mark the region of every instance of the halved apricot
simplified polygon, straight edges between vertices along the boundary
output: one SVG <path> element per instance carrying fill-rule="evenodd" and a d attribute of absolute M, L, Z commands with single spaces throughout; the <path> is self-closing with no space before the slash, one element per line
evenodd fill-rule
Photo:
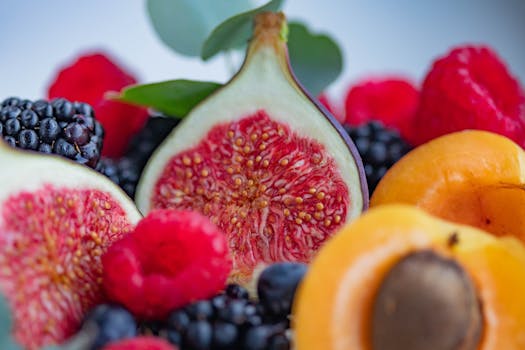
<path fill-rule="evenodd" d="M 525 349 L 525 247 L 513 237 L 499 238 L 472 227 L 448 222 L 434 217 L 415 207 L 403 205 L 386 205 L 372 209 L 340 231 L 320 250 L 298 290 L 293 309 L 296 350 L 368 350 L 413 349 L 392 337 L 392 329 L 396 330 L 399 337 L 431 339 L 434 345 L 425 345 L 424 349 L 477 350 L 512 350 Z M 418 317 L 422 320 L 425 334 L 403 334 L 405 328 L 395 326 L 412 322 Z M 385 305 L 387 315 L 393 319 L 382 319 L 376 309 Z M 417 257 L 420 253 L 430 258 L 429 269 Z M 452 332 L 447 327 L 447 318 L 456 325 L 458 329 Z M 445 306 L 431 308 L 421 306 L 428 302 Z M 455 305 L 470 314 L 464 317 L 462 312 L 454 311 Z M 395 270 L 406 268 L 405 262 L 409 260 L 408 273 Z M 435 288 L 421 287 L 425 283 L 434 284 Z M 441 318 L 441 322 L 433 322 L 432 317 Z M 392 341 L 386 342 L 389 331 Z M 436 315 L 427 315 L 434 310 Z M 446 294 L 447 288 L 454 290 Z"/>
<path fill-rule="evenodd" d="M 447 220 L 474 226 L 497 235 L 513 235 L 525 242 L 525 153 L 522 148 L 506 137 L 483 131 L 470 130 L 449 134 L 433 140 L 413 150 L 392 167 L 380 182 L 374 192 L 370 202 L 371 207 L 389 203 L 403 203 L 415 205 L 432 214 Z"/>

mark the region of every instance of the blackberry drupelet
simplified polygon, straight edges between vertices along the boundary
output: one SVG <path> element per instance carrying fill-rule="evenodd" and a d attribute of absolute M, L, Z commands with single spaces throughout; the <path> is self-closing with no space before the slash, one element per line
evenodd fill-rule
<path fill-rule="evenodd" d="M 33 101 L 12 97 L 4 100 L 0 105 L 0 135 L 6 143 L 14 147 L 46 153 L 55 154 L 71 159 L 79 163 L 95 168 L 98 164 L 102 147 L 104 134 L 103 128 L 95 118 L 93 110 L 88 104 L 77 102 L 71 102 L 65 99 L 61 98 L 50 101 L 41 100 Z"/>
<path fill-rule="evenodd" d="M 180 350 L 223 350 L 227 349 L 252 350 L 258 349 L 271 350 L 286 350 L 290 348 L 288 315 L 282 319 L 277 319 L 272 315 L 267 315 L 264 307 L 254 300 L 250 300 L 248 292 L 242 287 L 238 285 L 228 285 L 224 293 L 218 294 L 207 300 L 198 301 L 172 312 L 165 321 L 164 328 L 160 330 L 159 335 L 178 346 Z"/>
<path fill-rule="evenodd" d="M 124 157 L 123 158 L 116 160 L 108 158 L 101 158 L 96 169 L 97 171 L 106 176 L 123 189 L 130 198 L 134 198 L 136 188 L 140 175 L 140 170 L 136 163 L 134 163 L 130 157 Z"/>
<path fill-rule="evenodd" d="M 128 158 L 136 165 L 141 173 L 153 152 L 164 140 L 172 130 L 178 124 L 180 120 L 175 118 L 159 116 L 151 116 L 147 121 L 145 125 L 141 131 L 131 139 L 130 144 L 127 150 L 125 157 Z"/>
<path fill-rule="evenodd" d="M 411 146 L 405 141 L 401 137 L 397 131 L 386 127 L 380 121 L 373 121 L 356 127 L 345 125 L 345 129 L 355 144 L 362 158 L 368 184 L 370 194 L 373 192 L 378 183 L 390 167 L 409 151 L 411 150 Z"/>
<path fill-rule="evenodd" d="M 138 134 L 133 137 L 126 153 L 123 157 L 117 160 L 106 158 L 102 158 L 99 163 L 97 170 L 108 177 L 115 183 L 121 187 L 131 198 L 134 198 L 137 184 L 143 169 L 151 155 L 156 148 L 167 136 L 178 123 L 179 119 L 157 116 L 153 116 L 149 118 L 144 127 Z"/>
<path fill-rule="evenodd" d="M 84 320 L 83 327 L 94 327 L 95 333 L 90 350 L 96 350 L 100 349 L 105 345 L 110 342 L 137 336 L 137 325 L 134 318 L 130 312 L 123 307 L 112 304 L 100 304 L 90 311 Z"/>
<path fill-rule="evenodd" d="M 290 313 L 297 288 L 307 271 L 307 265 L 303 263 L 293 262 L 281 262 L 270 265 L 262 271 L 259 277 L 257 285 L 257 291 L 260 302 L 267 311 L 268 316 L 278 320 L 285 319 Z"/>

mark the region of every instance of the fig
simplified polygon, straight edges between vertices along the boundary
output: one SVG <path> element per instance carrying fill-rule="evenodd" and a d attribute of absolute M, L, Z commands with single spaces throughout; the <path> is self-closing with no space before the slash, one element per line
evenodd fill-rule
<path fill-rule="evenodd" d="M 14 326 L 13 333 L 18 342 L 26 349 L 38 349 L 45 345 L 60 344 L 77 331 L 86 312 L 103 300 L 101 281 L 102 277 L 101 256 L 110 244 L 132 230 L 141 216 L 129 197 L 108 179 L 87 167 L 56 155 L 47 155 L 13 148 L 0 141 L 0 163 L 2 167 L 0 174 L 0 266 L 0 292 L 6 296 L 14 316 Z"/>
<path fill-rule="evenodd" d="M 239 72 L 225 85 L 195 107 L 170 134 L 149 160 L 139 182 L 136 199 L 139 210 L 144 214 L 156 208 L 190 209 L 199 211 L 210 218 L 226 234 L 233 257 L 234 268 L 230 279 L 235 282 L 246 283 L 256 266 L 279 261 L 308 262 L 322 244 L 347 222 L 358 216 L 368 206 L 368 192 L 361 160 L 354 145 L 339 123 L 304 90 L 296 79 L 289 64 L 286 42 L 287 25 L 283 13 L 263 13 L 256 16 L 253 36 L 249 44 L 245 60 Z"/>

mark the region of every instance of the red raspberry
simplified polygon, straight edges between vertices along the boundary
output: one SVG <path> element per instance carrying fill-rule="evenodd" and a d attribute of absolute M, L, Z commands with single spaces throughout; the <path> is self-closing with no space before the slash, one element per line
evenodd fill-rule
<path fill-rule="evenodd" d="M 337 112 L 335 107 L 329 98 L 325 93 L 322 93 L 318 98 L 318 100 L 322 106 L 323 105 L 340 123 L 343 123 L 344 119 L 344 118 L 338 110 Z"/>
<path fill-rule="evenodd" d="M 103 268 L 103 284 L 107 295 L 111 300 L 123 304 L 138 317 L 148 319 L 162 319 L 172 310 L 183 306 L 195 300 L 208 298 L 223 289 L 232 267 L 232 263 L 224 234 L 206 217 L 196 212 L 160 209 L 152 211 L 136 226 L 135 230 L 109 248 L 102 258 Z"/>
<path fill-rule="evenodd" d="M 146 109 L 115 101 L 105 98 L 106 93 L 112 91 L 119 91 L 125 87 L 136 83 L 136 79 L 103 53 L 94 53 L 78 57 L 76 61 L 60 70 L 48 90 L 48 98 L 64 97 L 71 100 L 86 102 L 93 106 L 97 118 L 103 126 L 105 131 L 104 145 L 102 155 L 110 157 L 119 157 L 124 153 L 131 137 L 142 128 L 148 116 Z"/>
<path fill-rule="evenodd" d="M 345 123 L 351 125 L 355 126 L 366 123 L 371 120 L 379 120 L 386 126 L 398 130 L 404 139 L 410 134 L 411 123 L 417 108 L 419 94 L 415 87 L 409 82 L 403 78 L 389 77 L 390 78 L 371 79 L 371 78 L 363 80 L 350 88 L 345 99 Z"/>
<path fill-rule="evenodd" d="M 115 342 L 110 343 L 103 348 L 103 350 L 177 350 L 178 348 L 172 345 L 163 339 L 159 338 L 144 336 L 143 337 L 139 337 L 122 340 Z"/>
<path fill-rule="evenodd" d="M 412 142 L 417 145 L 445 134 L 466 129 L 478 129 L 490 131 L 506 136 L 512 139 L 523 147 L 525 146 L 525 100 L 524 93 L 517 80 L 509 73 L 504 62 L 489 47 L 474 47 L 467 46 L 454 49 L 444 57 L 435 61 L 425 80 L 421 93 L 421 98 L 415 121 Z"/>

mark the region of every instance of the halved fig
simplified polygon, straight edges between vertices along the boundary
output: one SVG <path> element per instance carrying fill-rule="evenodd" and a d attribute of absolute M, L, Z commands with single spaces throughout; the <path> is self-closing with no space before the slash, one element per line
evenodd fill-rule
<path fill-rule="evenodd" d="M 256 17 L 254 31 L 243 66 L 231 81 L 200 104 L 187 116 L 156 151 L 150 160 L 140 180 L 136 200 L 139 208 L 144 214 L 155 208 L 194 209 L 210 217 L 227 234 L 234 261 L 232 280 L 240 282 L 247 281 L 256 265 L 278 261 L 293 261 L 308 262 L 323 243 L 347 222 L 358 216 L 368 206 L 368 193 L 361 160 L 353 144 L 338 122 L 311 97 L 296 80 L 289 64 L 286 42 L 286 23 L 283 13 L 264 13 Z"/>
<path fill-rule="evenodd" d="M 87 167 L 59 157 L 14 149 L 0 142 L 0 237 L 0 292 L 7 297 L 14 316 L 14 336 L 25 349 L 37 349 L 46 345 L 59 344 L 77 331 L 84 314 L 103 299 L 101 283 L 102 269 L 100 258 L 110 244 L 132 229 L 140 216 L 133 203 L 124 193 L 108 179 Z"/>

